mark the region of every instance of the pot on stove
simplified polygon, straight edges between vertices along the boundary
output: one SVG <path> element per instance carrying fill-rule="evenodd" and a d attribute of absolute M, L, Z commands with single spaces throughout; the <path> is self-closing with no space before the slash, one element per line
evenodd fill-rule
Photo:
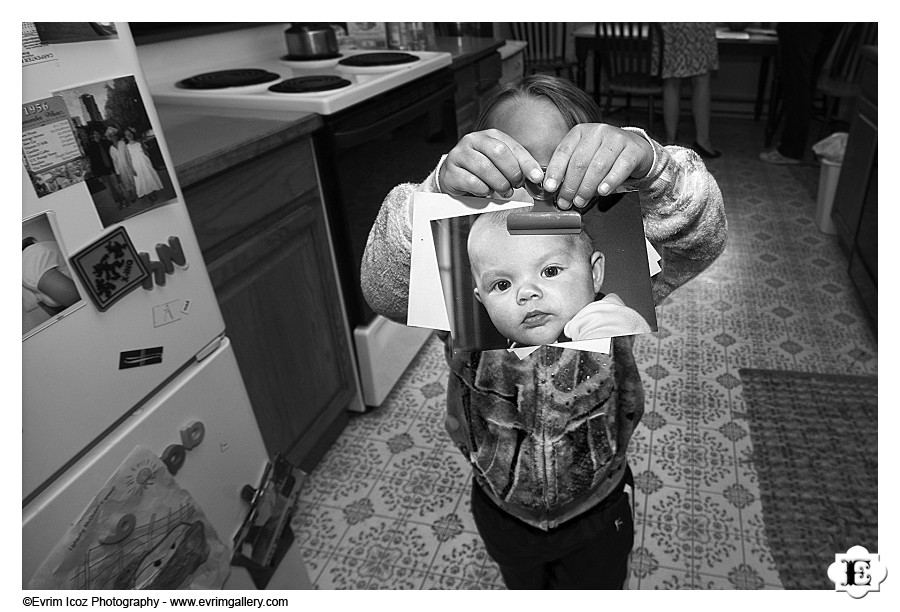
<path fill-rule="evenodd" d="M 289 57 L 300 59 L 323 59 L 337 56 L 339 52 L 338 41 L 334 30 L 329 23 L 292 23 L 291 27 L 285 32 L 288 53 Z"/>

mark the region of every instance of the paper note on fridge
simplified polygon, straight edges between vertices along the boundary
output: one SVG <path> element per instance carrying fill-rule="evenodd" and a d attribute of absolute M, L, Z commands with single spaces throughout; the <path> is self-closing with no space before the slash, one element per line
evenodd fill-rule
<path fill-rule="evenodd" d="M 412 211 L 412 246 L 407 325 L 450 331 L 454 348 L 461 350 L 510 349 L 522 358 L 530 352 L 527 348 L 547 344 L 608 353 L 610 337 L 657 331 L 657 323 L 649 276 L 659 271 L 659 256 L 644 236 L 637 192 L 624 193 L 619 201 L 603 212 L 598 206 L 584 214 L 582 234 L 510 235 L 505 226 L 508 211 L 527 212 L 532 200 L 519 189 L 511 200 L 491 199 L 415 192 Z"/>

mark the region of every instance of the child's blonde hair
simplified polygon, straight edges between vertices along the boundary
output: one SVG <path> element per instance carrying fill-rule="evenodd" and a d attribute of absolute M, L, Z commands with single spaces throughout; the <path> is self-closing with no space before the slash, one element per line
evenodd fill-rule
<path fill-rule="evenodd" d="M 534 74 L 504 85 L 496 92 L 482 109 L 476 122 L 475 131 L 480 131 L 492 127 L 493 115 L 497 107 L 507 100 L 518 98 L 546 98 L 558 109 L 569 128 L 582 123 L 601 123 L 601 112 L 594 99 L 569 80 L 542 74 Z"/>

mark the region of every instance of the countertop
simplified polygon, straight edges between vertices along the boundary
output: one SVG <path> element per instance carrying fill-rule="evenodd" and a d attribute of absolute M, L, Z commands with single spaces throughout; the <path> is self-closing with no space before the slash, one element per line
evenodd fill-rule
<path fill-rule="evenodd" d="M 295 139 L 311 133 L 322 126 L 322 118 L 315 113 L 204 108 L 165 104 L 155 104 L 164 136 L 180 185 L 185 188 L 229 167 L 255 157 Z"/>
<path fill-rule="evenodd" d="M 465 37 L 436 37 L 435 45 L 427 47 L 429 51 L 449 52 L 452 56 L 452 67 L 455 69 L 479 60 L 497 51 L 506 44 L 505 40 L 486 37 Z"/>
<path fill-rule="evenodd" d="M 523 51 L 529 44 L 525 41 L 507 39 L 504 45 L 499 48 L 498 52 L 504 61 L 516 54 Z"/>

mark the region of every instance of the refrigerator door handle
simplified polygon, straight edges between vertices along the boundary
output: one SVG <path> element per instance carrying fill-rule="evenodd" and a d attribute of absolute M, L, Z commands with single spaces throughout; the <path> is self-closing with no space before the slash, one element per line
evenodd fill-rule
<path fill-rule="evenodd" d="M 224 335 L 218 336 L 212 341 L 203 348 L 196 354 L 195 358 L 197 362 L 201 362 L 207 357 L 218 349 L 222 342 Z"/>

